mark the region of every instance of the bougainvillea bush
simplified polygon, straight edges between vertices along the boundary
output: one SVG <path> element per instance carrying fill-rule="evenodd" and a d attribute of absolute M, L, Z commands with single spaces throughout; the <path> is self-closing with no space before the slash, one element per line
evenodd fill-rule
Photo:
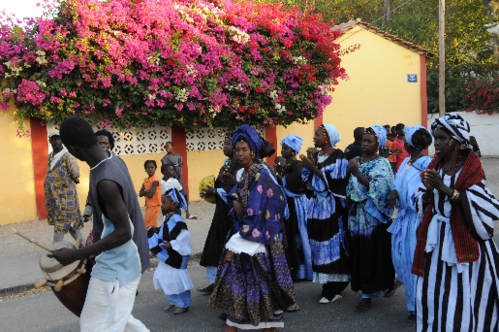
<path fill-rule="evenodd" d="M 14 116 L 20 119 L 30 117 L 59 122 L 73 115 L 83 116 L 106 125 L 125 127 L 157 124 L 184 126 L 234 126 L 242 122 L 250 124 L 287 124 L 309 120 L 320 114 L 331 101 L 330 91 L 338 79 L 345 77 L 345 70 L 340 67 L 339 46 L 334 42 L 341 32 L 330 30 L 331 25 L 322 22 L 321 16 L 276 4 L 241 2 L 234 0 L 184 0 L 101 1 L 95 0 L 68 0 L 46 5 L 52 12 L 21 27 L 5 16 L 0 25 L 0 76 L 3 82 L 0 106 L 7 110 L 11 98 L 18 110 Z"/>
<path fill-rule="evenodd" d="M 464 101 L 468 104 L 467 112 L 471 112 L 475 111 L 480 114 L 491 114 L 499 112 L 499 70 L 495 69 L 479 77 L 471 77 L 467 79 L 468 83 L 467 88 L 467 93 L 464 97 Z"/>

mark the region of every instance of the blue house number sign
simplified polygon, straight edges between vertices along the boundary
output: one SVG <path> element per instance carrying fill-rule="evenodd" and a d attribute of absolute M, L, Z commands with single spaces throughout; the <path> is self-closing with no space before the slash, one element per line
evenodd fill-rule
<path fill-rule="evenodd" d="M 417 83 L 417 74 L 407 74 L 407 81 L 410 83 Z"/>

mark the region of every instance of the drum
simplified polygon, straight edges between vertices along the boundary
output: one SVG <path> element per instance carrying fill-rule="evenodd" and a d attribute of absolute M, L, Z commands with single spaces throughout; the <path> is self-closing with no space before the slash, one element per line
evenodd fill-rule
<path fill-rule="evenodd" d="M 202 179 L 199 186 L 199 192 L 200 194 L 205 191 L 208 187 L 209 186 L 214 188 L 215 186 L 215 178 L 212 174 L 211 176 L 208 176 Z M 210 203 L 214 203 L 213 204 L 217 201 L 216 200 L 215 196 L 211 196 L 209 197 L 204 197 L 204 200 Z"/>
<path fill-rule="evenodd" d="M 49 252 L 44 252 L 40 257 L 39 263 L 45 280 L 39 283 L 39 285 L 48 284 L 52 289 L 56 296 L 63 305 L 73 313 L 79 317 L 81 313 L 85 300 L 90 277 L 91 267 L 87 259 L 76 261 L 68 265 L 64 266 L 58 262 L 55 258 L 48 257 Z M 51 250 L 68 249 L 77 249 L 76 245 L 66 241 L 62 241 L 54 244 L 50 247 Z M 81 241 L 79 238 L 77 244 L 81 247 Z"/>

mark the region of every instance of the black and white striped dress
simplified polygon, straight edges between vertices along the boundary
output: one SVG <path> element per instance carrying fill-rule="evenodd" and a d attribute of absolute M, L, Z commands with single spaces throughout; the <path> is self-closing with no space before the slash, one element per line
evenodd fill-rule
<path fill-rule="evenodd" d="M 463 204 L 466 225 L 474 237 L 478 240 L 480 256 L 478 260 L 472 263 L 458 263 L 449 220 L 451 206 L 447 196 L 440 200 L 438 191 L 434 190 L 434 216 L 429 226 L 425 254 L 424 276 L 418 279 L 416 297 L 417 331 L 499 331 L 499 297 L 498 293 L 499 281 L 498 272 L 499 252 L 492 239 L 493 233 L 493 220 L 499 219 L 499 204 L 483 181 L 460 194 L 466 197 Z M 460 172 L 453 176 L 445 175 L 440 171 L 444 184 L 453 189 Z M 417 206 L 421 207 L 421 200 L 424 187 L 420 187 Z"/>

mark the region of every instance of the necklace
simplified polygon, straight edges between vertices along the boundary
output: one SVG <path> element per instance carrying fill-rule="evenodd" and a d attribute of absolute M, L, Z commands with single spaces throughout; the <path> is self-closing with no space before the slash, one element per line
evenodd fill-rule
<path fill-rule="evenodd" d="M 418 156 L 414 158 L 409 160 L 408 165 L 409 166 L 410 166 L 421 157 L 424 155 L 422 151 Z"/>
<path fill-rule="evenodd" d="M 461 156 L 459 153 L 454 163 L 452 163 L 450 167 L 447 169 L 446 170 L 443 166 L 443 163 L 442 166 L 441 166 L 444 173 L 447 173 L 451 171 L 452 169 L 453 173 L 454 173 L 457 168 L 458 165 L 460 161 Z"/>
<path fill-rule="evenodd" d="M 360 159 L 360 164 L 362 164 L 370 162 L 377 159 L 379 156 L 379 155 L 377 152 L 373 157 L 369 158 L 370 159 L 366 161 L 362 161 L 362 156 Z"/>

